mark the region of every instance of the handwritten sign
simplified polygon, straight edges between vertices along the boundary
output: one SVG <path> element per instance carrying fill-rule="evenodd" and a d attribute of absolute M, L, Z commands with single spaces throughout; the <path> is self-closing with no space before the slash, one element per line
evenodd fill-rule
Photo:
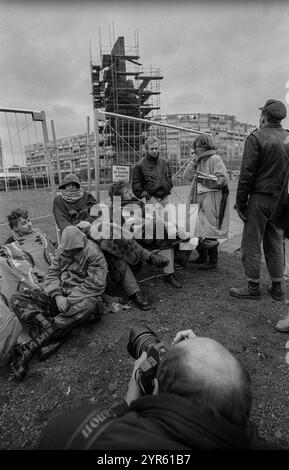
<path fill-rule="evenodd" d="M 112 165 L 112 181 L 114 182 L 121 181 L 130 182 L 130 167 L 129 165 L 123 166 L 125 165 Z"/>

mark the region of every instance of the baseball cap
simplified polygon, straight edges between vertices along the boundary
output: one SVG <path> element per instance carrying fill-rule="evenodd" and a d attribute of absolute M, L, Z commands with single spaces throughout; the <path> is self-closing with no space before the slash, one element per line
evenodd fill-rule
<path fill-rule="evenodd" d="M 260 110 L 264 111 L 274 118 L 278 119 L 279 120 L 283 119 L 287 116 L 287 112 L 286 107 L 281 101 L 273 99 L 268 99 L 270 100 L 267 100 L 264 106 L 259 108 Z"/>

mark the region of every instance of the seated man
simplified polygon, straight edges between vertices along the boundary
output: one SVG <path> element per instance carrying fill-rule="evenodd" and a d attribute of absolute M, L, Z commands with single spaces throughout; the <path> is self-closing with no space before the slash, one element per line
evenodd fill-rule
<path fill-rule="evenodd" d="M 124 238 L 116 241 L 112 239 L 107 243 L 103 243 L 89 233 L 90 224 L 96 217 L 91 210 L 96 203 L 94 197 L 88 193 L 83 191 L 79 180 L 77 176 L 73 174 L 69 174 L 63 180 L 59 187 L 62 193 L 54 198 L 53 208 L 53 212 L 57 225 L 61 232 L 67 226 L 72 225 L 76 225 L 88 235 L 92 240 L 96 241 L 104 252 L 107 260 L 110 274 L 114 281 L 121 284 L 128 296 L 132 298 L 136 305 L 143 310 L 148 310 L 150 307 L 148 302 L 143 295 L 132 271 L 129 265 L 137 265 L 142 259 L 150 263 L 162 267 L 168 264 L 167 258 L 157 254 L 151 254 L 140 248 L 136 241 L 125 242 Z"/>
<path fill-rule="evenodd" d="M 45 277 L 44 289 L 29 289 L 12 296 L 10 303 L 11 308 L 22 322 L 40 327 L 40 333 L 32 340 L 19 348 L 18 354 L 10 366 L 16 378 L 22 380 L 28 371 L 28 364 L 33 354 L 48 343 L 56 339 L 61 338 L 81 323 L 100 317 L 103 307 L 102 295 L 105 289 L 107 272 L 107 263 L 99 247 L 87 238 L 77 227 L 71 226 L 64 228 L 62 240 L 52 264 L 49 268 Z"/>
<path fill-rule="evenodd" d="M 96 202 L 95 198 L 89 193 L 83 190 L 79 179 L 76 175 L 71 173 L 65 176 L 63 180 L 59 186 L 60 194 L 55 197 L 53 203 L 53 214 L 57 225 L 61 233 L 62 233 L 65 227 L 73 225 L 77 225 L 82 221 L 91 221 L 89 214 L 91 208 Z"/>
<path fill-rule="evenodd" d="M 234 450 L 273 449 L 275 447 L 259 439 L 253 425 L 249 422 L 252 398 L 249 374 L 231 353 L 220 344 L 210 338 L 196 337 L 192 330 L 185 330 L 177 334 L 172 346 L 164 355 L 157 367 L 154 391 L 152 395 L 141 396 L 135 378 L 140 364 L 146 355 L 145 351 L 136 362 L 130 383 L 128 394 L 126 399 L 127 403 L 111 409 L 105 407 L 96 408 L 92 405 L 87 405 L 68 411 L 52 420 L 42 434 L 36 449 L 46 450 L 71 449 L 110 450 Z"/>
<path fill-rule="evenodd" d="M 111 202 L 111 212 L 113 212 L 114 201 L 119 201 L 115 198 L 120 197 L 121 215 L 121 220 L 122 224 L 128 226 L 134 233 L 135 237 L 139 243 L 148 248 L 155 248 L 163 250 L 163 255 L 169 259 L 170 263 L 163 271 L 166 275 L 165 280 L 178 289 L 182 286 L 175 277 L 174 270 L 174 252 L 180 247 L 185 247 L 184 242 L 186 242 L 186 249 L 191 250 L 196 246 L 196 242 L 190 239 L 189 233 L 178 229 L 175 224 L 171 223 L 169 225 L 171 231 L 174 237 L 169 239 L 168 227 L 164 220 L 159 215 L 155 210 L 152 212 L 148 210 L 150 201 L 146 204 L 135 197 L 128 182 L 120 181 L 112 184 L 109 190 Z"/>
<path fill-rule="evenodd" d="M 148 251 L 138 243 L 128 231 L 123 231 L 120 226 L 106 221 L 103 216 L 104 208 L 108 208 L 102 204 L 97 204 L 90 210 L 95 219 L 90 228 L 90 235 L 91 239 L 98 243 L 105 256 L 108 263 L 108 268 L 111 279 L 118 284 L 120 284 L 125 292 L 135 303 L 141 310 L 148 310 L 150 307 L 148 300 L 143 296 L 132 269 L 132 267 L 139 268 L 143 262 L 161 268 L 169 265 L 169 260 L 160 254 L 156 250 Z M 102 238 L 102 229 L 106 226 L 108 230 L 108 238 Z M 116 231 L 118 236 L 115 240 L 113 237 Z"/>
<path fill-rule="evenodd" d="M 27 209 L 16 208 L 7 217 L 11 231 L 11 235 L 5 242 L 3 249 L 4 251 L 6 246 L 6 255 L 13 257 L 13 253 L 17 257 L 20 248 L 30 262 L 32 267 L 31 274 L 36 283 L 42 283 L 46 272 L 51 263 L 54 256 L 56 243 L 53 243 L 39 228 L 34 228 L 31 221 Z"/>

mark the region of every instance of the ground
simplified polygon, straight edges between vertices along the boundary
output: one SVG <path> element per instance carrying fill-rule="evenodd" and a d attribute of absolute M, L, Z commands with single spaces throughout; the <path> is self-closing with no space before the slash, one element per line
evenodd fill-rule
<path fill-rule="evenodd" d="M 192 328 L 196 334 L 213 338 L 225 345 L 248 369 L 252 377 L 253 401 L 252 419 L 256 424 L 261 436 L 285 448 L 289 446 L 288 430 L 289 414 L 288 365 L 285 361 L 285 345 L 289 335 L 280 333 L 274 329 L 275 322 L 287 312 L 284 303 L 274 301 L 266 291 L 269 279 L 265 266 L 263 266 L 262 286 L 263 294 L 261 300 L 241 300 L 228 296 L 230 285 L 239 286 L 244 280 L 239 253 L 220 252 L 218 269 L 205 272 L 197 270 L 195 265 L 188 263 L 186 269 L 178 271 L 177 275 L 184 287 L 177 291 L 159 277 L 141 283 L 141 287 L 152 303 L 152 310 L 143 312 L 134 307 L 117 313 L 106 313 L 100 321 L 75 331 L 58 352 L 44 362 L 33 361 L 28 376 L 20 383 L 10 380 L 8 374 L 0 377 L 1 389 L 1 430 L 0 449 L 33 448 L 41 431 L 51 418 L 84 402 L 89 402 L 97 405 L 118 403 L 125 396 L 133 362 L 126 349 L 130 327 L 138 321 L 151 327 L 165 344 L 170 344 L 176 332 L 183 329 Z M 155 268 L 150 267 L 138 275 L 139 279 L 158 273 Z"/>

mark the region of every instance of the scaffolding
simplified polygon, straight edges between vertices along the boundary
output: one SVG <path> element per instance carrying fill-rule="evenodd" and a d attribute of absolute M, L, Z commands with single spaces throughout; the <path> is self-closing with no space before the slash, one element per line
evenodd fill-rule
<path fill-rule="evenodd" d="M 134 165 L 141 155 L 141 149 L 150 127 L 150 122 L 160 110 L 160 81 L 163 77 L 158 69 L 143 67 L 139 60 L 138 32 L 136 33 L 134 46 L 125 46 L 124 37 L 120 36 L 109 49 L 103 46 L 100 38 L 100 59 L 98 63 L 91 57 L 90 63 L 93 109 L 112 113 L 99 127 L 99 131 L 102 136 L 103 150 L 100 154 L 100 164 L 106 161 L 107 151 L 104 150 L 109 148 L 110 158 L 113 151 L 113 163 L 120 163 Z M 129 120 L 123 116 L 130 116 L 136 118 L 146 118 L 143 122 Z"/>

